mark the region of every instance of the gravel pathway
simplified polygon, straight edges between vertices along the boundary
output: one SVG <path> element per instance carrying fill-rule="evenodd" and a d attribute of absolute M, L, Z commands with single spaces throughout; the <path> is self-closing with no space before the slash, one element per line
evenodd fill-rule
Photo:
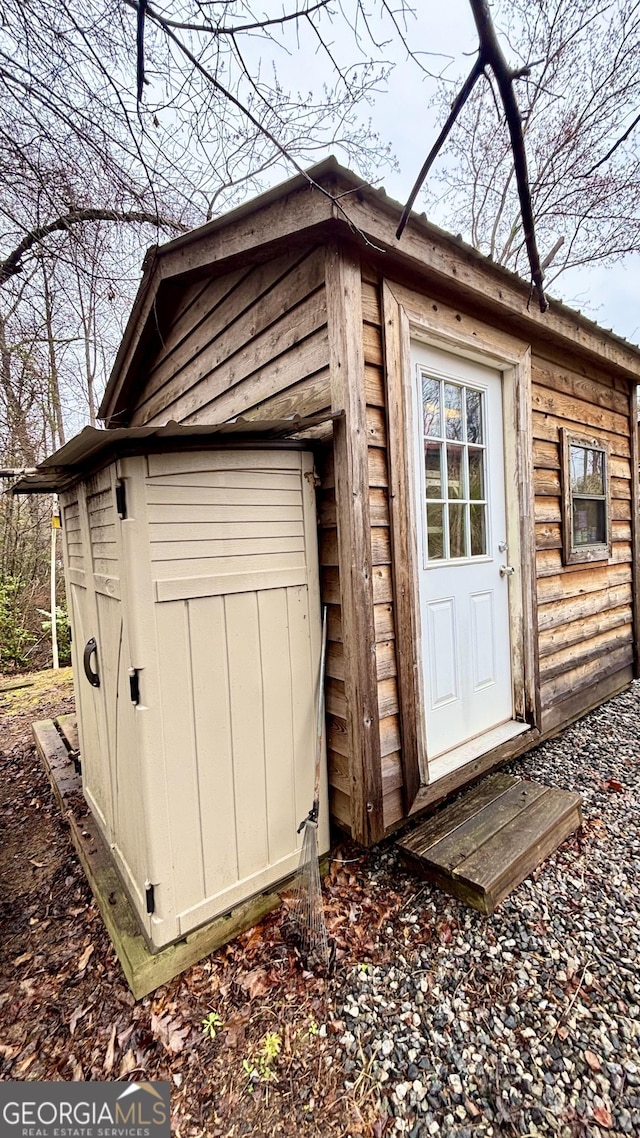
<path fill-rule="evenodd" d="M 422 883 L 408 905 L 383 928 L 394 962 L 383 966 L 363 964 L 349 970 L 337 993 L 338 1022 L 345 1024 L 332 1057 L 343 1065 L 345 1093 L 383 1105 L 379 1134 L 440 1135 L 559 1135 L 563 1138 L 605 1134 L 640 1134 L 640 831 L 640 683 L 555 738 L 508 766 L 507 771 L 582 792 L 585 825 L 581 836 L 569 840 L 487 918 Z M 371 875 L 372 896 L 388 887 L 390 871 L 402 876 L 392 847 L 378 854 Z"/>

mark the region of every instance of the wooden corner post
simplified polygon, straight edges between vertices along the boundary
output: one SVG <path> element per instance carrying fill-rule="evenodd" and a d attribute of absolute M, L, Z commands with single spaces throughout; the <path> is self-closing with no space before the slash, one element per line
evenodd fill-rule
<path fill-rule="evenodd" d="M 335 492 L 344 650 L 344 677 L 351 780 L 351 826 L 354 839 L 367 846 L 384 836 L 382 786 L 373 600 L 363 339 L 361 271 L 359 257 L 333 241 L 326 248 L 326 283 L 332 411 L 343 413 L 334 423 Z"/>
<path fill-rule="evenodd" d="M 630 445 L 631 491 L 632 563 L 632 592 L 633 614 L 634 678 L 640 678 L 640 475 L 639 471 L 640 451 L 638 432 L 638 388 L 634 383 L 630 392 Z"/>

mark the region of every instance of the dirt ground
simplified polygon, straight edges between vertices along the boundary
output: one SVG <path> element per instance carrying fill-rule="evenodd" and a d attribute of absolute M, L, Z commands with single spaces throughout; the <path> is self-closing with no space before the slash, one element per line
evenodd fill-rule
<path fill-rule="evenodd" d="M 355 963 L 386 960 L 392 950 L 382 931 L 383 923 L 410 901 L 414 887 L 402 877 L 396 889 L 376 884 L 376 861 L 347 846 L 335 852 L 326 886 L 325 904 L 330 932 L 337 944 L 336 978 L 328 981 L 303 972 L 280 935 L 279 913 L 136 1004 L 128 989 L 32 742 L 30 723 L 74 710 L 70 669 L 33 675 L 33 686 L 0 695 L 0 864 L 1 902 L 0 973 L 7 979 L 0 993 L 0 1078 L 23 1080 L 138 1079 L 171 1081 L 173 1131 L 177 1136 L 296 1135 L 383 1135 L 389 1120 L 371 1081 L 363 1078 L 345 1092 L 344 1074 L 332 1060 L 332 1041 L 346 1029 L 333 1010 L 342 974 Z"/>

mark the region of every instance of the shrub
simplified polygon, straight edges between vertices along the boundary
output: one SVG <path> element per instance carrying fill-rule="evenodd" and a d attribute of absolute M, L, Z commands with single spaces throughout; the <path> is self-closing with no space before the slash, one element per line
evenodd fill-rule
<path fill-rule="evenodd" d="M 70 645 L 70 625 L 68 613 L 63 606 L 56 606 L 56 620 L 59 660 L 60 664 L 66 664 L 70 663 L 71 654 Z M 42 623 L 41 627 L 49 640 L 51 639 L 52 622 L 50 611 L 38 609 L 39 613 L 46 618 Z"/>
<path fill-rule="evenodd" d="M 10 575 L 0 581 L 0 667 L 25 667 L 28 662 L 26 650 L 36 640 L 23 625 L 23 596 L 26 584 L 20 576 Z"/>

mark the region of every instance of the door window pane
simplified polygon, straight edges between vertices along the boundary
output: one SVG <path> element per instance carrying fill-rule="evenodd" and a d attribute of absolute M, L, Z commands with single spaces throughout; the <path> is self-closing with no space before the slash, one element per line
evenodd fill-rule
<path fill-rule="evenodd" d="M 439 504 L 438 505 L 429 503 L 426 508 L 427 518 L 427 535 L 428 555 L 429 559 L 441 559 L 445 557 L 443 515 L 444 509 L 443 505 Z"/>
<path fill-rule="evenodd" d="M 447 463 L 448 499 L 460 499 L 464 498 L 464 477 L 463 468 L 464 448 L 460 446 L 452 446 L 450 443 L 447 447 Z"/>
<path fill-rule="evenodd" d="M 607 539 L 605 501 L 596 499 L 582 499 L 574 496 L 572 504 L 573 542 L 575 547 L 605 543 Z"/>
<path fill-rule="evenodd" d="M 445 430 L 447 439 L 462 441 L 463 437 L 462 406 L 462 387 L 444 383 L 444 392 Z"/>
<path fill-rule="evenodd" d="M 457 382 L 451 382 L 420 373 L 422 402 L 427 542 L 427 560 L 438 560 L 486 556 L 488 552 L 488 519 L 485 429 L 485 393 Z"/>
<path fill-rule="evenodd" d="M 423 402 L 424 434 L 430 437 L 442 437 L 441 410 L 441 402 L 440 397 L 441 385 L 438 380 L 423 378 L 422 384 Z"/>
<path fill-rule="evenodd" d="M 441 456 L 442 445 L 438 443 L 425 443 L 425 472 L 426 498 L 442 499 L 443 495 L 442 489 Z"/>
<path fill-rule="evenodd" d="M 480 449 L 469 448 L 468 453 L 469 475 L 469 498 L 472 500 L 485 500 L 484 472 L 484 451 Z"/>
<path fill-rule="evenodd" d="M 467 388 L 466 393 L 467 441 L 472 444 L 483 444 L 482 412 L 482 393 Z"/>
<path fill-rule="evenodd" d="M 484 504 L 471 503 L 470 508 L 470 534 L 471 556 L 479 556 L 486 555 L 487 551 L 486 530 L 486 508 Z"/>
<path fill-rule="evenodd" d="M 570 449 L 570 473 L 571 491 L 575 494 L 604 495 L 604 453 L 599 450 L 591 449 L 587 447 L 572 445 Z"/>
<path fill-rule="evenodd" d="M 467 509 L 465 505 L 457 504 L 449 504 L 448 510 L 449 526 L 449 554 L 450 558 L 461 558 L 467 556 L 466 539 L 466 517 Z"/>

